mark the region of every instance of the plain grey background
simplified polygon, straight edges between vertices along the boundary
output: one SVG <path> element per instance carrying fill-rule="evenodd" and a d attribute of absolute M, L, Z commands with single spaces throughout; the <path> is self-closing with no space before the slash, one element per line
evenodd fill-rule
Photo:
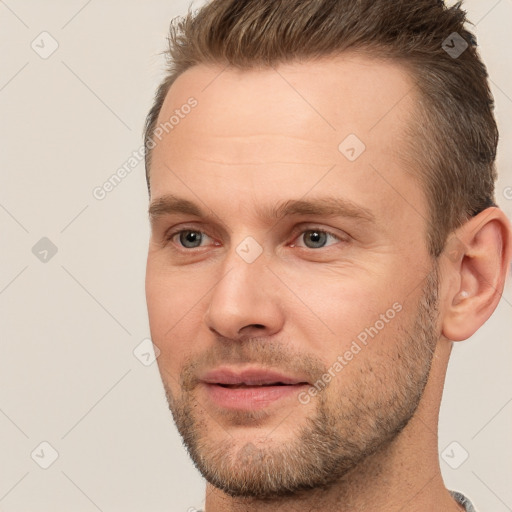
<path fill-rule="evenodd" d="M 0 139 L 1 143 L 0 230 L 0 510 L 7 512 L 70 511 L 186 511 L 203 505 L 204 483 L 187 456 L 168 411 L 156 364 L 151 364 L 144 340 L 149 336 L 144 290 L 145 261 L 148 241 L 147 200 L 143 163 L 139 163 L 102 201 L 95 198 L 92 191 L 110 178 L 141 147 L 143 122 L 164 67 L 163 52 L 170 19 L 187 11 L 188 0 L 151 1 L 77 0 L 55 1 L 0 0 Z M 500 305 L 488 323 L 472 339 L 454 345 L 441 411 L 439 448 L 443 475 L 449 488 L 464 491 L 482 512 L 512 511 L 512 388 L 511 355 L 512 286 L 509 281 Z M 498 201 L 508 216 L 512 217 L 512 64 L 509 28 L 512 22 L 512 0 L 469 0 L 466 6 L 490 73 L 500 131 Z"/>

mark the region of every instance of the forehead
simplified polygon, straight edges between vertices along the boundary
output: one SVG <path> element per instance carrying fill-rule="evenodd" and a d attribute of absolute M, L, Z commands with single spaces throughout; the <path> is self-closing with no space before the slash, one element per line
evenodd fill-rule
<path fill-rule="evenodd" d="M 337 132 L 335 139 L 347 131 L 357 132 L 370 136 L 400 133 L 400 128 L 407 124 L 412 113 L 417 92 L 412 78 L 406 68 L 391 60 L 385 60 L 349 53 L 334 57 L 284 64 L 278 66 L 245 70 L 236 69 L 229 67 L 201 65 L 192 67 L 180 76 L 171 87 L 160 113 L 159 122 L 164 123 L 192 97 L 197 98 L 201 112 L 201 116 L 191 116 L 187 124 L 193 124 L 196 130 L 206 132 L 215 127 L 219 134 L 254 135 L 255 128 L 262 128 L 269 132 L 285 129 L 287 133 L 295 131 L 300 136 L 307 127 L 308 137 L 317 142 L 324 141 Z M 184 131 L 175 129 L 171 136 Z"/>
<path fill-rule="evenodd" d="M 407 166 L 405 138 L 414 110 L 417 93 L 412 79 L 404 68 L 395 63 L 351 54 L 331 58 L 281 65 L 275 68 L 244 70 L 202 65 L 191 68 L 177 79 L 166 98 L 156 125 L 167 126 L 153 151 L 151 174 L 152 199 L 178 189 L 191 200 L 199 189 L 206 195 L 213 193 L 222 201 L 237 188 L 239 192 L 259 203 L 273 199 L 299 199 L 317 180 L 316 191 L 338 191 L 347 198 L 372 207 L 378 215 L 379 210 L 402 215 L 407 203 L 416 204 L 416 213 L 424 207 L 424 198 L 414 174 Z M 192 99 L 196 103 L 193 109 L 185 107 Z M 322 178 L 329 169 L 334 169 L 326 178 Z"/>

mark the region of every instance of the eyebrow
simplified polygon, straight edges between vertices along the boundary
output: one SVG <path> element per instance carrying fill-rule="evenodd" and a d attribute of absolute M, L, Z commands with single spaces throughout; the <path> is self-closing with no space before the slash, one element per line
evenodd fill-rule
<path fill-rule="evenodd" d="M 273 222 L 288 216 L 297 216 L 301 215 L 331 217 L 346 217 L 364 221 L 370 223 L 376 223 L 375 215 L 370 210 L 347 199 L 330 196 L 323 196 L 306 200 L 302 199 L 290 199 L 272 206 L 256 205 L 256 215 L 264 221 Z M 195 203 L 187 199 L 178 197 L 171 194 L 167 194 L 151 202 L 148 211 L 151 223 L 165 215 L 184 214 L 206 219 L 217 217 L 213 212 L 208 214 Z"/>

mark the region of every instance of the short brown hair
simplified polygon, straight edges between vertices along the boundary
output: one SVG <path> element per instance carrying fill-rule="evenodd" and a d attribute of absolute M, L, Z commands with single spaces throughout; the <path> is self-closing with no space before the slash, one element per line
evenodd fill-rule
<path fill-rule="evenodd" d="M 465 28 L 466 14 L 461 8 L 462 1 L 449 8 L 440 0 L 213 0 L 198 11 L 171 21 L 168 55 L 169 66 L 167 75 L 159 87 L 145 124 L 146 176 L 149 192 L 151 152 L 149 147 L 165 97 L 174 81 L 189 68 L 203 63 L 245 69 L 261 66 L 268 67 L 300 60 L 332 56 L 345 51 L 358 51 L 378 57 L 394 59 L 407 67 L 418 87 L 419 99 L 408 143 L 408 155 L 417 176 L 424 188 L 430 209 L 427 244 L 431 256 L 436 257 L 442 252 L 449 234 L 472 216 L 495 204 L 494 185 L 497 176 L 495 166 L 498 132 L 493 113 L 494 105 L 487 78 L 487 72 L 477 50 L 475 36 Z M 457 43 L 461 55 L 448 51 Z"/>

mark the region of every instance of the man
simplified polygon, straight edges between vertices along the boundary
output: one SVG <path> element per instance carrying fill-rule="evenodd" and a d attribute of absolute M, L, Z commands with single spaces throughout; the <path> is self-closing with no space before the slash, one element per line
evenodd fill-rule
<path fill-rule="evenodd" d="M 158 364 L 172 414 L 192 459 L 207 481 L 205 511 L 355 511 L 418 512 L 474 510 L 469 498 L 444 486 L 439 466 L 437 424 L 445 374 L 453 342 L 467 339 L 490 317 L 500 299 L 512 253 L 510 222 L 494 202 L 497 131 L 486 73 L 459 5 L 451 8 L 436 0 L 215 0 L 171 25 L 169 71 L 158 92 L 146 124 L 146 160 L 152 230 L 147 265 L 146 291 L 152 339 L 160 351 Z"/>

